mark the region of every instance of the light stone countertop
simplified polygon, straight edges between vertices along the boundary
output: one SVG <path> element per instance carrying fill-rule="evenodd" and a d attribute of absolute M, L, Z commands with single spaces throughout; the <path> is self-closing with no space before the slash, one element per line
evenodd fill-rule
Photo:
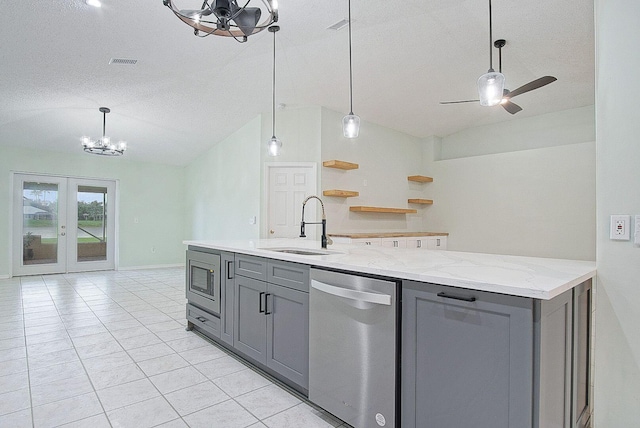
<path fill-rule="evenodd" d="M 362 246 L 342 244 L 330 245 L 328 249 L 333 254 L 325 255 L 300 255 L 272 251 L 268 248 L 291 248 L 320 249 L 320 242 L 302 239 L 292 239 L 241 240 L 235 241 L 183 241 L 187 245 L 213 249 L 348 271 L 450 286 L 473 290 L 486 291 L 545 300 L 552 298 L 596 275 L 596 262 L 556 259 L 433 250 Z"/>

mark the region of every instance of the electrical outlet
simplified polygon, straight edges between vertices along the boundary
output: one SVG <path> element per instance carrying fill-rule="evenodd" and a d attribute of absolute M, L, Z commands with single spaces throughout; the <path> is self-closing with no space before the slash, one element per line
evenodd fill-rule
<path fill-rule="evenodd" d="M 610 232 L 610 240 L 630 240 L 630 215 L 611 215 Z"/>

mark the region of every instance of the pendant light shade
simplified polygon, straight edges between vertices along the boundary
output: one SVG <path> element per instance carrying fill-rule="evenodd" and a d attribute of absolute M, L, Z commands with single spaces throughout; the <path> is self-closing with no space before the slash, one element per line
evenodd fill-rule
<path fill-rule="evenodd" d="M 279 155 L 282 147 L 282 142 L 275 135 L 271 137 L 271 138 L 267 143 L 267 145 L 268 155 L 274 157 Z"/>
<path fill-rule="evenodd" d="M 360 122 L 360 117 L 356 115 L 352 112 L 344 117 L 343 120 L 343 131 L 344 137 L 349 138 L 357 138 L 359 134 Z"/>
<path fill-rule="evenodd" d="M 490 64 L 488 72 L 480 77 L 478 80 L 478 89 L 480 104 L 483 106 L 493 106 L 499 104 L 502 100 L 504 94 L 505 78 L 503 74 L 494 70 L 492 64 L 493 45 L 492 26 L 492 5 L 491 0 L 489 0 L 489 52 Z"/>
<path fill-rule="evenodd" d="M 483 106 L 493 106 L 499 104 L 503 97 L 505 78 L 503 74 L 492 70 L 488 70 L 490 71 L 483 75 L 478 80 L 478 87 L 480 104 Z"/>
<path fill-rule="evenodd" d="M 272 136 L 267 143 L 267 152 L 269 156 L 274 157 L 279 156 L 282 146 L 282 142 L 276 136 L 275 131 L 276 111 L 275 104 L 276 82 L 276 33 L 280 30 L 279 26 L 275 25 L 268 28 L 269 32 L 273 33 L 273 71 L 272 94 Z"/>
<path fill-rule="evenodd" d="M 351 1 L 349 0 L 348 5 L 348 21 L 349 43 L 349 59 L 350 81 L 349 85 L 350 91 L 350 113 L 343 118 L 343 133 L 344 137 L 352 139 L 358 137 L 360 125 L 360 118 L 353 113 L 353 89 L 352 56 L 351 22 Z"/>

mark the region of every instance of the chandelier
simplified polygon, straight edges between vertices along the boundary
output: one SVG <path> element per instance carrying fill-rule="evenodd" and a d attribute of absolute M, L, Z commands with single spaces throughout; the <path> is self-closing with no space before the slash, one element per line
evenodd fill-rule
<path fill-rule="evenodd" d="M 181 9 L 175 4 L 176 0 L 163 0 L 163 4 L 171 9 L 176 16 L 185 23 L 193 28 L 196 36 L 203 37 L 214 35 L 231 37 L 240 42 L 246 42 L 248 36 L 259 32 L 278 21 L 278 11 L 277 0 L 240 0 L 238 6 L 238 0 L 204 0 L 199 9 Z M 254 7 L 248 7 L 251 2 Z M 265 18 L 259 21 L 264 14 Z"/>
<path fill-rule="evenodd" d="M 101 138 L 97 140 L 93 140 L 85 135 L 81 138 L 83 150 L 88 153 L 109 156 L 118 156 L 123 155 L 127 147 L 126 141 L 119 141 L 117 145 L 112 143 L 110 138 L 105 135 L 106 123 L 106 114 L 110 112 L 110 109 L 106 107 L 100 107 L 99 111 L 103 113 L 103 133 Z"/>

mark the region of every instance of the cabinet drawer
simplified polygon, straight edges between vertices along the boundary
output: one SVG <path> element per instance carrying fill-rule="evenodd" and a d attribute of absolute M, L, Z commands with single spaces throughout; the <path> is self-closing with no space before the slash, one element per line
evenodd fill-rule
<path fill-rule="evenodd" d="M 400 248 L 406 248 L 407 246 L 407 239 L 404 237 L 391 237 L 389 238 L 383 238 L 380 240 L 383 247 Z"/>
<path fill-rule="evenodd" d="M 295 263 L 280 261 L 269 260 L 268 265 L 267 278 L 267 282 L 298 290 L 304 292 L 309 292 L 309 266 Z"/>
<path fill-rule="evenodd" d="M 254 256 L 236 254 L 235 259 L 235 274 L 263 281 L 267 281 L 267 260 L 263 258 Z"/>
<path fill-rule="evenodd" d="M 186 316 L 187 320 L 194 324 L 195 327 L 199 328 L 216 337 L 220 337 L 220 319 L 190 304 L 186 304 Z"/>

